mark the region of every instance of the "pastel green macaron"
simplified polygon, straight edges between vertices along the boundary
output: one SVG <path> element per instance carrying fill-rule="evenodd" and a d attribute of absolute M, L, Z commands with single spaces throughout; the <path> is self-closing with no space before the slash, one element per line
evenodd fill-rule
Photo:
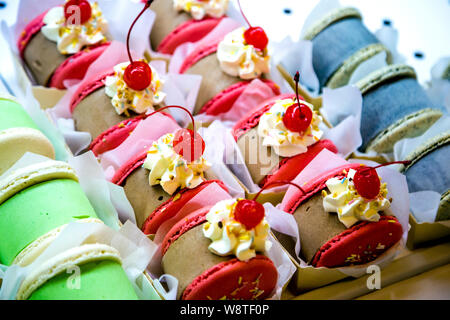
<path fill-rule="evenodd" d="M 16 264 L 27 267 L 54 241 L 67 224 L 76 221 L 82 223 L 101 223 L 79 183 L 74 170 L 66 163 L 52 160 L 48 160 L 13 170 L 0 180 L 0 263 L 7 265 Z M 19 287 L 18 299 L 43 299 L 48 300 L 73 299 L 137 299 L 136 294 L 121 265 L 121 259 L 117 250 L 106 245 L 95 243 L 91 243 L 62 252 L 31 271 Z M 74 287 L 70 285 L 74 268 L 78 270 L 79 285 Z"/>
<path fill-rule="evenodd" d="M 10 97 L 6 98 L 4 95 L 0 95 L 0 175 L 4 172 L 23 156 L 26 152 L 30 152 L 46 156 L 53 159 L 55 155 L 54 147 L 44 134 L 40 132 L 37 126 L 20 104 Z"/>

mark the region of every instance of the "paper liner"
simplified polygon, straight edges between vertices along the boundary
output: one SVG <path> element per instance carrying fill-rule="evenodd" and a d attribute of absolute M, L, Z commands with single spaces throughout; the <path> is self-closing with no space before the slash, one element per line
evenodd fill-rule
<path fill-rule="evenodd" d="M 228 190 L 230 195 L 234 198 L 245 198 L 245 191 L 236 179 L 224 162 L 225 146 L 224 142 L 226 133 L 223 123 L 219 121 L 214 121 L 208 128 L 201 128 L 200 133 L 204 140 L 206 147 L 203 156 L 211 165 L 211 169 L 216 176 L 216 178 L 224 183 Z"/>
<path fill-rule="evenodd" d="M 450 132 L 450 116 L 444 115 L 438 120 L 424 133 L 420 136 L 413 138 L 408 138 L 400 140 L 394 145 L 393 160 L 395 161 L 399 161 L 403 160 L 421 146 L 431 139 L 439 135 Z M 411 202 L 411 209 L 418 222 L 435 222 L 436 215 L 440 203 L 436 199 L 438 193 L 430 190 L 428 191 L 416 192 L 410 194 Z M 439 195 L 439 201 L 440 199 L 441 195 Z"/>
<path fill-rule="evenodd" d="M 388 193 L 387 197 L 393 199 L 390 208 L 385 211 L 386 215 L 391 215 L 396 217 L 401 225 L 403 230 L 402 238 L 400 242 L 388 250 L 375 260 L 367 264 L 362 265 L 337 268 L 333 268 L 348 276 L 359 277 L 365 274 L 367 266 L 375 264 L 383 267 L 393 260 L 400 250 L 405 247 L 409 228 L 409 200 L 408 189 L 405 176 L 393 169 L 386 167 L 377 168 L 377 172 L 380 176 L 383 182 L 386 182 L 388 186 Z M 375 165 L 375 162 L 351 159 L 348 162 L 340 157 L 325 149 L 318 154 L 314 160 L 292 181 L 300 186 L 322 173 L 349 163 L 363 163 L 369 165 Z M 295 258 L 299 263 L 301 268 L 312 267 L 299 257 L 300 247 L 300 241 L 301 233 L 297 239 L 287 223 L 286 224 L 281 226 L 280 231 L 296 238 L 295 252 L 297 256 Z M 298 189 L 293 186 L 289 186 L 284 198 L 280 205 L 276 207 L 280 209 L 285 207 L 289 199 L 297 193 Z"/>
<path fill-rule="evenodd" d="M 131 222 L 127 222 L 117 231 L 98 223 L 84 223 L 72 222 L 66 226 L 63 230 L 44 252 L 31 264 L 26 267 L 21 267 L 14 265 L 8 268 L 0 275 L 3 279 L 3 283 L 0 289 L 0 299 L 15 299 L 20 284 L 32 270 L 43 264 L 47 260 L 65 251 L 83 244 L 96 243 L 105 244 L 113 247 L 119 251 L 122 262 L 122 266 L 135 291 L 139 298 L 144 299 L 148 299 L 148 289 L 143 291 L 138 283 L 150 260 L 156 249 L 155 245 Z M 1 269 L 5 269 L 4 265 Z"/>

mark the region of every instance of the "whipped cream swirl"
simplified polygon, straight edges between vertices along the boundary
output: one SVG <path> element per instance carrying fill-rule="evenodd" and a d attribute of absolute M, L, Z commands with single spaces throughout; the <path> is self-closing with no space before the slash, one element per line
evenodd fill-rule
<path fill-rule="evenodd" d="M 323 131 L 320 130 L 319 125 L 323 118 L 315 111 L 313 111 L 313 117 L 310 125 L 304 133 L 293 132 L 286 128 L 283 122 L 283 118 L 287 109 L 293 104 L 297 102 L 292 99 L 285 99 L 283 100 L 277 100 L 269 110 L 261 116 L 257 131 L 259 136 L 263 138 L 263 145 L 272 147 L 276 154 L 283 157 L 291 157 L 299 154 L 304 153 L 308 150 L 308 146 L 312 145 L 319 141 L 323 135 Z M 303 100 L 302 102 L 313 110 L 313 106 Z"/>
<path fill-rule="evenodd" d="M 217 55 L 222 70 L 227 74 L 239 77 L 245 80 L 250 80 L 259 77 L 261 74 L 270 72 L 269 65 L 270 56 L 267 53 L 267 48 L 263 51 L 255 49 L 253 45 L 246 44 L 244 37 L 245 28 L 241 27 L 231 32 L 225 36 L 223 40 L 218 44 Z"/>
<path fill-rule="evenodd" d="M 143 165 L 143 167 L 149 170 L 149 182 L 151 186 L 160 184 L 164 191 L 171 195 L 179 188 L 187 188 L 191 189 L 196 187 L 204 181 L 204 171 L 210 168 L 210 164 L 202 157 L 192 162 L 188 162 L 181 156 L 175 152 L 173 146 L 174 134 L 170 133 L 163 136 L 155 141 L 147 152 L 147 157 Z"/>
<path fill-rule="evenodd" d="M 267 240 L 270 227 L 265 217 L 256 227 L 248 231 L 245 226 L 234 219 L 234 209 L 237 202 L 242 199 L 228 199 L 219 202 L 211 208 L 206 217 L 207 221 L 203 226 L 203 235 L 213 241 L 208 248 L 212 252 L 220 256 L 235 255 L 240 261 L 246 261 L 256 256 L 256 252 L 264 252 L 269 250 L 271 246 L 271 242 Z"/>
<path fill-rule="evenodd" d="M 139 114 L 145 113 L 148 111 L 153 111 L 155 105 L 160 105 L 165 100 L 166 94 L 162 90 L 164 82 L 160 78 L 156 70 L 150 66 L 152 73 L 152 79 L 149 87 L 141 91 L 136 91 L 128 87 L 123 77 L 125 70 L 129 64 L 129 62 L 119 64 L 114 67 L 115 74 L 106 78 L 105 83 L 105 91 L 106 95 L 112 98 L 111 102 L 118 114 L 124 113 L 129 117 L 128 110 L 130 110 Z"/>
<path fill-rule="evenodd" d="M 386 183 L 382 183 L 381 186 L 379 195 L 373 200 L 369 200 L 364 198 L 358 194 L 354 185 L 353 180 L 356 170 L 350 169 L 346 177 L 342 179 L 334 178 L 327 180 L 326 185 L 330 193 L 329 195 L 325 190 L 322 191 L 323 197 L 323 204 L 325 212 L 336 212 L 340 221 L 348 228 L 350 227 L 359 221 L 370 221 L 374 222 L 379 221 L 380 217 L 379 212 L 388 209 L 390 206 L 390 202 L 386 197 L 388 192 Z"/>
<path fill-rule="evenodd" d="M 228 4 L 228 0 L 181 0 L 174 0 L 174 9 L 178 11 L 184 11 L 190 13 L 192 17 L 196 20 L 200 20 L 207 16 L 218 18 L 224 16 L 227 10 Z"/>
<path fill-rule="evenodd" d="M 66 24 L 66 20 L 64 14 L 64 7 L 62 6 L 54 7 L 48 11 L 43 20 L 44 25 L 41 30 L 42 34 L 49 40 L 57 43 L 57 49 L 62 54 L 74 54 L 80 51 L 85 47 L 102 43 L 106 41 L 106 34 L 108 30 L 108 24 L 101 11 L 96 1 L 91 3 L 92 15 L 90 19 L 86 23 L 79 25 L 70 25 Z"/>

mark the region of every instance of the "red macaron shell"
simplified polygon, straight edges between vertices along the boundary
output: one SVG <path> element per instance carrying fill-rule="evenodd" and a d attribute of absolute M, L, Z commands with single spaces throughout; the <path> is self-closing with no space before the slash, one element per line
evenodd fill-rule
<path fill-rule="evenodd" d="M 180 45 L 186 42 L 194 42 L 198 41 L 208 34 L 212 30 L 219 24 L 222 19 L 212 18 L 206 18 L 202 20 L 190 20 L 181 24 L 176 28 L 168 35 L 167 35 L 159 45 L 157 49 L 158 52 L 166 54 L 173 54 L 176 48 Z"/>
<path fill-rule="evenodd" d="M 49 84 L 50 87 L 61 89 L 65 89 L 64 82 L 65 80 L 72 79 L 79 80 L 83 79 L 90 65 L 106 50 L 110 43 L 105 43 L 89 47 L 67 58 L 54 72 Z"/>
<path fill-rule="evenodd" d="M 356 169 L 362 165 L 355 163 L 353 164 L 347 164 L 333 169 L 323 173 L 317 176 L 309 181 L 305 184 L 301 186 L 305 193 L 295 188 L 289 199 L 281 209 L 286 212 L 293 214 L 299 205 L 326 187 L 326 181 L 334 177 L 341 178 L 345 176 L 344 170 L 348 172 L 349 169 Z"/>
<path fill-rule="evenodd" d="M 72 114 L 76 107 L 85 97 L 86 97 L 93 92 L 98 89 L 105 86 L 104 81 L 108 76 L 112 76 L 116 73 L 110 70 L 102 73 L 98 74 L 83 82 L 77 89 L 73 95 L 70 104 L 70 110 Z"/>
<path fill-rule="evenodd" d="M 197 62 L 203 58 L 217 51 L 218 44 L 219 44 L 222 39 L 217 39 L 213 42 L 208 44 L 209 45 L 200 46 L 194 49 L 185 59 L 180 67 L 179 72 L 179 73 L 183 74 L 185 72 L 192 66 Z"/>
<path fill-rule="evenodd" d="M 372 222 L 364 221 L 357 224 L 331 239 L 322 246 L 315 255 L 311 263 L 314 267 L 339 267 L 351 265 L 364 264 L 374 260 L 395 244 L 401 239 L 403 231 L 401 225 L 394 216 L 381 216 L 379 222 Z"/>
<path fill-rule="evenodd" d="M 208 115 L 215 116 L 229 111 L 240 96 L 251 82 L 249 81 L 244 81 L 237 83 L 230 86 L 218 94 L 204 105 L 200 110 L 199 113 L 204 113 Z M 261 79 L 264 83 L 270 87 L 275 95 L 281 94 L 280 93 L 278 85 L 273 82 L 269 80 Z"/>
<path fill-rule="evenodd" d="M 271 260 L 265 256 L 261 255 L 257 256 L 247 261 L 241 261 L 236 258 L 218 264 L 206 271 L 195 279 L 184 291 L 182 297 L 183 300 L 217 300 L 221 299 L 254 300 L 262 300 L 270 297 L 276 285 L 278 277 L 278 273 L 276 268 Z"/>
<path fill-rule="evenodd" d="M 273 172 L 268 175 L 258 184 L 262 187 L 267 184 L 276 181 L 291 181 L 313 160 L 323 149 L 327 149 L 334 153 L 339 152 L 331 140 L 321 140 L 311 146 L 309 146 L 307 152 L 291 157 L 285 158 L 280 161 L 279 166 L 274 169 Z"/>
<path fill-rule="evenodd" d="M 228 192 L 228 190 L 222 181 L 216 180 L 208 180 L 201 183 L 200 185 L 193 189 L 185 188 L 180 191 L 158 207 L 155 211 L 150 214 L 143 224 L 142 231 L 146 234 L 154 234 L 163 223 L 177 214 L 179 210 L 195 196 L 209 185 L 215 183 L 219 185 L 224 191 Z M 179 199 L 174 200 L 175 196 Z"/>
<path fill-rule="evenodd" d="M 125 120 L 107 130 L 93 140 L 90 146 L 90 150 L 97 156 L 114 149 L 118 147 L 124 141 L 128 138 L 131 133 L 137 126 L 141 120 L 145 119 L 146 115 L 139 115 L 137 117 Z"/>
<path fill-rule="evenodd" d="M 41 29 L 44 25 L 44 24 L 43 20 L 48 11 L 48 10 L 38 16 L 34 19 L 25 27 L 20 36 L 17 43 L 18 49 L 21 57 L 24 58 L 24 52 L 26 47 L 30 41 Z"/>

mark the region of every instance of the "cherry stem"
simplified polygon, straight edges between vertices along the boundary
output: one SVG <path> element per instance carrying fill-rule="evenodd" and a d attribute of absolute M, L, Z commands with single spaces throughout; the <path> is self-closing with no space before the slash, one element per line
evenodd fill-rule
<path fill-rule="evenodd" d="M 279 181 L 274 181 L 267 184 L 263 186 L 253 199 L 253 201 L 256 201 L 257 199 L 264 190 L 275 185 L 284 185 L 288 184 L 297 187 L 303 194 L 307 193 L 303 190 L 303 188 L 298 185 L 297 184 L 290 181 L 285 180 L 281 180 Z"/>
<path fill-rule="evenodd" d="M 244 13 L 241 6 L 240 1 L 241 0 L 238 0 L 238 3 L 240 11 L 243 17 L 250 28 L 252 27 L 250 23 Z"/>
<path fill-rule="evenodd" d="M 407 160 L 403 161 L 398 161 L 390 162 L 378 165 L 379 166 L 373 167 L 365 167 L 359 170 L 361 171 L 365 171 L 371 169 L 375 169 L 386 166 L 394 164 L 400 164 L 407 165 L 411 163 L 411 161 Z"/>
<path fill-rule="evenodd" d="M 297 102 L 299 106 L 300 110 L 300 117 L 303 118 L 305 117 L 305 114 L 303 112 L 301 107 L 300 106 L 300 102 L 298 90 L 299 83 L 300 77 L 299 71 L 297 71 L 294 77 L 294 79 L 296 86 L 296 94 Z"/>
<path fill-rule="evenodd" d="M 131 64 L 133 64 L 134 61 L 133 61 L 130 50 L 130 46 L 129 44 L 131 32 L 134 27 L 134 26 L 138 20 L 139 20 L 142 15 L 150 6 L 153 1 L 154 0 L 148 0 L 145 5 L 141 12 L 139 14 L 135 19 L 132 24 L 128 32 L 127 37 L 127 51 L 129 59 Z"/>
<path fill-rule="evenodd" d="M 149 117 L 166 109 L 171 108 L 176 108 L 181 109 L 188 113 L 188 114 L 191 119 L 194 135 L 196 131 L 195 128 L 195 122 L 192 114 L 189 110 L 184 107 L 180 106 L 172 105 L 170 106 L 166 106 L 159 109 L 158 110 L 151 113 L 147 116 Z"/>

